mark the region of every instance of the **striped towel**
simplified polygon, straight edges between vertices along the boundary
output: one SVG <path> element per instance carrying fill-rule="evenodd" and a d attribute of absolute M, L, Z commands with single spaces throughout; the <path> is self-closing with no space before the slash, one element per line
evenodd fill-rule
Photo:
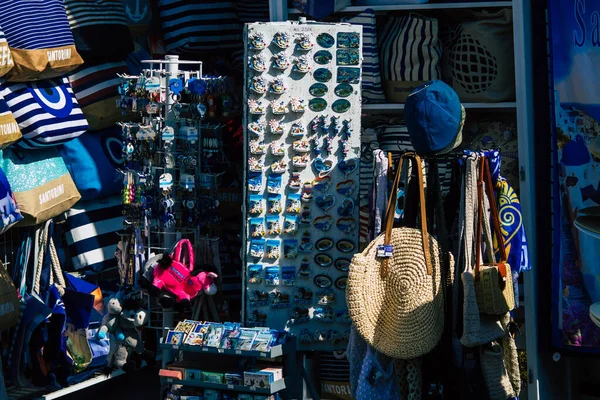
<path fill-rule="evenodd" d="M 64 0 L 68 21 L 73 34 L 76 47 L 79 53 L 86 62 L 96 61 L 94 62 L 120 61 L 133 50 L 133 43 L 130 37 L 124 5 L 120 0 L 97 0 L 93 1 L 73 0 Z"/>
<path fill-rule="evenodd" d="M 79 203 L 67 212 L 67 229 L 66 238 L 74 269 L 77 270 L 85 268 L 98 272 L 108 268 L 117 267 L 117 260 L 114 255 L 120 238 L 117 233 L 122 227 L 123 222 L 122 213 L 122 203 L 120 195 L 107 198 Z"/>
<path fill-rule="evenodd" d="M 158 5 L 162 29 L 164 34 L 165 45 L 166 51 L 189 52 L 197 52 L 230 49 L 237 49 L 242 46 L 242 26 L 237 15 L 233 1 L 203 0 L 159 0 Z"/>
<path fill-rule="evenodd" d="M 349 23 L 363 26 L 363 53 L 362 76 L 362 98 L 364 103 L 380 103 L 386 100 L 382 89 L 377 42 L 376 27 L 376 18 L 373 9 L 368 9 L 354 17 L 342 20 Z"/>
<path fill-rule="evenodd" d="M 88 124 L 80 108 L 67 78 L 63 77 L 36 82 L 20 83 L 4 83 L 0 90 L 0 94 L 6 101 L 21 130 L 24 138 L 16 144 L 26 148 L 30 148 L 59 145 L 72 139 L 84 133 L 88 128 Z"/>

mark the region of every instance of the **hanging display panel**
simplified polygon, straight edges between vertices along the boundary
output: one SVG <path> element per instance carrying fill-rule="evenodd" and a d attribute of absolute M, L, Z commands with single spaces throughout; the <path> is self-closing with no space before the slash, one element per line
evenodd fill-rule
<path fill-rule="evenodd" d="M 554 163 L 554 212 L 553 299 L 554 343 L 559 346 L 588 351 L 600 352 L 600 214 L 600 81 L 597 70 L 600 63 L 599 8 L 597 2 L 586 0 L 549 0 L 551 39 L 551 62 L 552 70 L 554 126 L 553 133 Z"/>
<path fill-rule="evenodd" d="M 298 336 L 300 350 L 345 349 L 350 323 L 345 300 L 347 266 L 358 245 L 358 170 L 360 155 L 360 91 L 362 52 L 362 27 L 358 25 L 284 22 L 247 24 L 244 32 L 247 64 L 245 71 L 245 135 L 247 164 L 245 172 L 245 255 L 245 323 L 249 326 L 268 326 L 289 331 Z"/>

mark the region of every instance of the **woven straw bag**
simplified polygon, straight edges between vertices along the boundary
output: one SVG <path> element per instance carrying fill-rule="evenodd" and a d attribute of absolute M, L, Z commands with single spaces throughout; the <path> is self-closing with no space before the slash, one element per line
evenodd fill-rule
<path fill-rule="evenodd" d="M 489 163 L 485 157 L 481 157 L 481 165 L 479 173 L 478 189 L 478 218 L 479 222 L 477 226 L 476 242 L 475 290 L 480 313 L 491 315 L 502 315 L 515 308 L 515 303 L 511 270 L 507 258 L 503 236 L 500 229 L 500 223 L 489 168 Z M 481 248 L 482 224 L 490 223 L 484 214 L 484 201 L 483 192 L 485 187 L 489 201 L 491 218 L 500 253 L 501 259 L 499 263 L 494 263 L 493 248 L 491 235 L 485 235 L 487 243 L 486 249 L 490 253 L 489 258 L 490 264 L 481 264 Z"/>
<path fill-rule="evenodd" d="M 364 251 L 354 256 L 351 263 L 346 293 L 349 312 L 352 320 L 359 334 L 378 351 L 393 358 L 410 359 L 426 354 L 434 348 L 439 341 L 442 334 L 444 323 L 444 307 L 441 254 L 440 247 L 435 239 L 427 233 L 423 178 L 420 158 L 415 153 L 406 153 L 401 157 L 399 169 L 395 178 L 387 208 L 385 232 L 372 241 Z M 415 162 L 418 173 L 420 203 L 421 229 L 403 227 L 392 229 L 396 204 L 396 195 L 402 173 L 403 162 L 405 158 L 411 159 Z M 385 244 L 393 245 L 392 257 L 387 258 L 378 257 L 378 247 Z M 450 255 L 450 268 L 453 268 L 454 260 Z"/>

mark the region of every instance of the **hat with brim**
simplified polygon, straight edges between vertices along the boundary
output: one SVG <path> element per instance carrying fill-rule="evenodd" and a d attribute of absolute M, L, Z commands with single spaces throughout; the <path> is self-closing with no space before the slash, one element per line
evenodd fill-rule
<path fill-rule="evenodd" d="M 411 143 L 418 154 L 437 154 L 450 152 L 462 143 L 462 131 L 466 116 L 466 112 L 454 90 L 442 81 L 435 80 L 426 83 L 414 89 L 407 99 L 405 106 L 405 120 Z"/>

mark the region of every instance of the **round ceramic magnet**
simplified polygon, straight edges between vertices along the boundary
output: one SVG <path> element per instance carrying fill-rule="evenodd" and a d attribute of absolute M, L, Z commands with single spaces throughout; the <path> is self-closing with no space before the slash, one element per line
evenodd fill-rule
<path fill-rule="evenodd" d="M 327 288 L 331 287 L 332 283 L 333 283 L 331 278 L 325 275 L 319 275 L 315 276 L 314 281 L 315 285 L 320 288 Z"/>
<path fill-rule="evenodd" d="M 315 263 L 321 267 L 326 267 L 330 266 L 333 262 L 332 258 L 329 255 L 322 253 L 316 255 L 314 259 Z"/>
<path fill-rule="evenodd" d="M 340 113 L 344 113 L 348 111 L 350 109 L 351 105 L 349 101 L 345 99 L 338 99 L 332 104 L 332 108 L 335 112 Z"/>
<path fill-rule="evenodd" d="M 314 98 L 309 101 L 309 108 L 311 111 L 318 112 L 324 111 L 327 107 L 327 102 L 325 99 L 319 98 Z"/>
<path fill-rule="evenodd" d="M 313 58 L 316 63 L 321 65 L 325 65 L 332 61 L 332 55 L 329 51 L 325 50 L 319 50 L 314 54 Z"/>
<path fill-rule="evenodd" d="M 343 276 L 345 277 L 341 277 L 335 280 L 335 287 L 338 289 L 342 290 L 346 290 L 348 277 Z"/>
<path fill-rule="evenodd" d="M 324 83 L 324 82 L 328 82 L 332 79 L 332 74 L 330 70 L 325 68 L 320 68 L 316 70 L 315 71 L 313 75 L 313 76 L 316 81 Z"/>
<path fill-rule="evenodd" d="M 336 244 L 336 248 L 340 251 L 344 253 L 349 253 L 353 251 L 354 251 L 355 247 L 356 247 L 354 243 L 346 239 L 340 239 Z"/>
<path fill-rule="evenodd" d="M 334 265 L 336 269 L 342 272 L 348 272 L 349 270 L 351 261 L 349 259 L 343 258 L 339 258 L 335 260 Z"/>
<path fill-rule="evenodd" d="M 342 97 L 346 97 L 350 96 L 353 92 L 354 90 L 352 86 L 348 84 L 344 83 L 337 85 L 334 90 L 334 92 L 337 96 Z"/>
<path fill-rule="evenodd" d="M 334 244 L 333 240 L 329 238 L 322 238 L 315 243 L 315 248 L 319 251 L 327 251 L 333 248 Z"/>
<path fill-rule="evenodd" d="M 322 97 L 327 93 L 328 89 L 326 85 L 321 83 L 316 83 L 312 85 L 311 85 L 309 89 L 309 93 L 313 96 L 318 97 Z"/>
<path fill-rule="evenodd" d="M 322 33 L 317 36 L 317 42 L 321 47 L 328 48 L 332 47 L 335 43 L 335 40 L 333 36 L 327 33 Z"/>

